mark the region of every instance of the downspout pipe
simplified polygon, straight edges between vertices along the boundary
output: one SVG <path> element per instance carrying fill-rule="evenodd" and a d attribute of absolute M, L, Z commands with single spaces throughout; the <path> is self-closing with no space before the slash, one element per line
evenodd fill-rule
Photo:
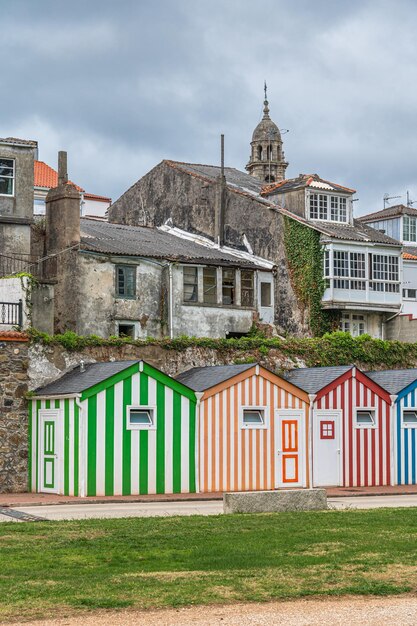
<path fill-rule="evenodd" d="M 308 463 L 309 479 L 309 487 L 310 489 L 314 487 L 313 482 L 313 422 L 314 404 L 317 394 L 309 394 L 308 396 L 310 401 L 309 410 L 308 440 L 309 464 Z"/>
<path fill-rule="evenodd" d="M 173 303 L 174 299 L 173 292 L 173 274 L 172 267 L 173 265 L 171 261 L 168 266 L 169 278 L 169 302 L 168 306 L 169 310 L 168 312 L 169 324 L 169 335 L 170 339 L 174 339 L 173 316 Z"/>
<path fill-rule="evenodd" d="M 79 410 L 79 424 L 81 425 L 80 448 L 79 452 L 80 458 L 80 474 L 79 493 L 80 497 L 86 497 L 86 470 L 87 448 L 87 424 L 85 419 L 83 407 L 80 401 L 81 396 L 79 394 L 75 399 L 75 403 Z"/>
<path fill-rule="evenodd" d="M 195 392 L 196 400 L 196 432 L 195 451 L 196 449 L 195 458 L 195 465 L 196 487 L 196 493 L 200 493 L 200 477 L 199 473 L 200 457 L 200 413 L 201 401 L 204 394 L 203 392 Z"/>
<path fill-rule="evenodd" d="M 402 313 L 403 308 L 403 304 L 402 302 L 399 311 L 395 313 L 395 314 L 383 321 L 382 322 L 382 339 L 385 340 L 385 336 L 386 334 L 385 330 L 387 322 L 392 321 L 390 320 L 394 319 Z"/>
<path fill-rule="evenodd" d="M 391 428 L 390 435 L 390 484 L 395 486 L 396 482 L 396 472 L 395 457 L 396 435 L 396 401 L 398 397 L 397 395 L 390 395 L 391 402 L 390 413 L 390 424 Z"/>

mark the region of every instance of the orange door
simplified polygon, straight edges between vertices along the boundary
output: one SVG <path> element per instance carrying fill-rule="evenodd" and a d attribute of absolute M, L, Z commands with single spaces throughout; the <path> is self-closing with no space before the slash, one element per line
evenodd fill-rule
<path fill-rule="evenodd" d="M 302 411 L 288 410 L 278 410 L 276 413 L 277 434 L 276 461 L 276 487 L 290 487 L 305 486 L 305 456 L 304 433 L 304 415 Z"/>

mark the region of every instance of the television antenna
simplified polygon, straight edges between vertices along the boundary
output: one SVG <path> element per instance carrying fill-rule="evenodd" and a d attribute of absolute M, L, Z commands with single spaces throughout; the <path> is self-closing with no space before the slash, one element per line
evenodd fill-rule
<path fill-rule="evenodd" d="M 390 196 L 387 192 L 383 197 L 383 201 L 384 209 L 386 208 L 389 203 L 390 200 L 399 198 L 403 197 L 400 195 L 394 196 Z"/>

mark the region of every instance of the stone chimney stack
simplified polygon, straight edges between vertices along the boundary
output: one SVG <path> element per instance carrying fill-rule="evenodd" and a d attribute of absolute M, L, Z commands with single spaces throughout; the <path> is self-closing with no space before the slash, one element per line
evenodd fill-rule
<path fill-rule="evenodd" d="M 67 164 L 67 153 L 62 151 L 58 155 L 58 186 L 49 190 L 46 199 L 46 224 L 45 247 L 48 258 L 45 264 L 47 278 L 54 279 L 54 333 L 62 333 L 69 330 L 77 332 L 77 324 L 79 309 L 78 294 L 79 272 L 79 256 L 78 245 L 80 241 L 80 194 L 75 185 L 68 181 Z"/>
<path fill-rule="evenodd" d="M 67 163 L 67 153 L 61 150 L 58 154 L 58 186 L 49 190 L 46 199 L 46 251 L 48 255 L 58 253 L 71 247 L 80 242 L 80 193 L 72 183 L 68 182 Z"/>

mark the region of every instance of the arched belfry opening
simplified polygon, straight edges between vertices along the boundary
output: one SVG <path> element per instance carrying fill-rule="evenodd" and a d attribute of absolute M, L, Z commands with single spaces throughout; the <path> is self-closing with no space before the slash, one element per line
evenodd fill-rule
<path fill-rule="evenodd" d="M 285 179 L 285 174 L 288 164 L 285 160 L 285 156 L 282 147 L 282 140 L 280 131 L 278 127 L 271 119 L 269 113 L 269 103 L 267 97 L 267 87 L 265 82 L 264 89 L 265 93 L 263 113 L 263 117 L 253 132 L 251 144 L 251 155 L 246 168 L 249 174 L 257 178 L 263 182 L 278 182 Z"/>

